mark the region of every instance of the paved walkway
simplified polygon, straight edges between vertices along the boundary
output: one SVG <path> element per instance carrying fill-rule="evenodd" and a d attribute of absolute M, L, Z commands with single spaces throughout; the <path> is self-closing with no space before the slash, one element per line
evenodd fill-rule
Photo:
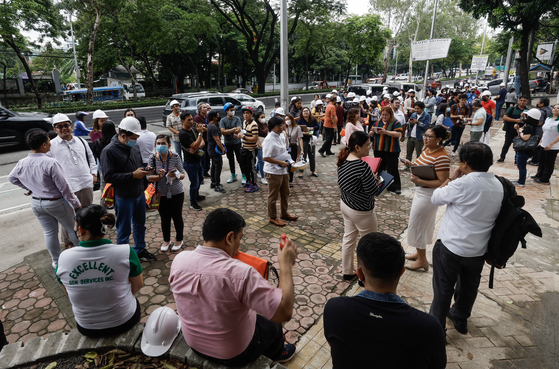
<path fill-rule="evenodd" d="M 296 178 L 290 201 L 290 213 L 301 216 L 298 220 L 281 229 L 269 224 L 266 212 L 267 187 L 262 185 L 262 191 L 250 194 L 243 193 L 240 182 L 225 185 L 228 193 L 221 195 L 210 190 L 206 182 L 201 193 L 209 195 L 202 204 L 204 211 L 196 212 L 184 207 L 186 249 L 193 249 L 201 240 L 202 224 L 207 213 L 216 207 L 229 207 L 239 212 L 247 222 L 243 244 L 244 251 L 278 263 L 274 253 L 281 233 L 286 233 L 300 245 L 300 255 L 294 274 L 296 299 L 293 319 L 284 326 L 288 342 L 297 342 L 298 352 L 288 368 L 331 368 L 329 348 L 323 335 L 321 317 L 325 303 L 329 298 L 358 292 L 359 288 L 341 280 L 341 240 L 343 233 L 343 222 L 339 208 L 339 192 L 335 172 L 335 157 L 323 158 L 319 156 L 316 163 L 320 178 L 309 177 L 308 170 L 303 180 Z M 528 250 L 519 250 L 505 270 L 497 271 L 495 289 L 487 289 L 487 281 L 484 277 L 470 323 L 470 334 L 462 335 L 449 327 L 449 344 L 447 348 L 449 368 L 518 368 L 527 367 L 553 368 L 558 359 L 559 342 L 555 337 L 559 324 L 557 317 L 559 276 L 557 268 L 559 256 L 554 251 L 558 237 L 559 207 L 559 190 L 557 177 L 553 177 L 551 186 L 532 184 L 531 179 L 519 193 L 527 198 L 526 209 L 532 213 L 544 230 L 544 239 L 529 238 Z M 24 262 L 0 273 L 0 316 L 10 342 L 23 341 L 55 331 L 69 331 L 75 324 L 69 301 L 54 276 L 47 252 L 43 250 L 26 258 Z M 157 255 L 157 261 L 144 264 L 144 286 L 137 295 L 142 307 L 142 321 L 159 306 L 175 307 L 168 281 L 169 269 L 175 254 L 158 252 L 162 240 L 157 212 L 148 212 L 146 240 L 150 251 Z M 413 195 L 413 187 L 406 174 L 402 173 L 404 191 L 401 196 L 390 193 L 383 194 L 376 203 L 380 231 L 401 239 L 404 246 L 409 212 Z M 426 273 L 406 271 L 401 280 L 398 293 L 411 305 L 427 312 L 432 299 L 431 270 Z M 495 164 L 491 169 L 496 173 L 515 180 L 518 171 L 512 164 L 512 151 L 504 164 Z M 499 130 L 492 141 L 493 152 L 499 152 L 503 134 Z M 440 225 L 444 209 L 440 209 L 437 224 Z"/>

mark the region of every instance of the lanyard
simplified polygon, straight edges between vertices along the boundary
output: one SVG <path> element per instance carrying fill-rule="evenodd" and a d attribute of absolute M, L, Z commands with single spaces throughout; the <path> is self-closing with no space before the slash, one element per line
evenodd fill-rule
<path fill-rule="evenodd" d="M 170 152 L 169 151 L 167 160 L 166 162 L 166 166 L 161 159 L 161 154 L 157 155 L 159 156 L 158 158 L 162 165 L 162 169 L 165 169 L 166 171 L 166 175 L 169 171 L 169 165 L 170 159 L 172 155 L 172 152 Z M 167 169 L 166 167 L 167 165 Z"/>

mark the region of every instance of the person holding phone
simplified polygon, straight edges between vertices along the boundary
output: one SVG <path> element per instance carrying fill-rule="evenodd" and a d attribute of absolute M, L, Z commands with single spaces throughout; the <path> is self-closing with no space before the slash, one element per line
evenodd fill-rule
<path fill-rule="evenodd" d="M 394 177 L 394 182 L 387 189 L 387 190 L 401 195 L 401 182 L 398 169 L 398 159 L 400 152 L 400 143 L 399 139 L 403 133 L 402 123 L 395 118 L 393 110 L 391 106 L 384 106 L 381 111 L 381 119 L 372 126 L 368 136 L 372 137 L 375 158 L 376 157 L 381 158 L 381 163 L 379 168 L 379 172 L 385 170 Z"/>
<path fill-rule="evenodd" d="M 416 271 L 422 269 L 426 272 L 429 268 L 429 264 L 426 256 L 426 251 L 427 245 L 432 243 L 438 206 L 431 204 L 431 198 L 434 190 L 448 179 L 450 172 L 450 158 L 441 143 L 451 135 L 443 126 L 436 126 L 427 130 L 423 135 L 424 149 L 421 154 L 413 164 L 408 160 L 402 160 L 407 166 L 418 165 L 432 165 L 437 176 L 437 180 L 425 180 L 411 174 L 410 178 L 413 183 L 417 184 L 409 218 L 407 241 L 408 245 L 417 248 L 416 252 L 410 255 L 406 255 L 406 259 L 415 261 L 411 264 L 406 266 L 407 269 Z"/>
<path fill-rule="evenodd" d="M 459 103 L 451 105 L 450 117 L 454 124 L 451 128 L 451 138 L 444 142 L 443 146 L 446 146 L 454 142 L 454 148 L 451 155 L 456 157 L 456 152 L 460 144 L 461 137 L 465 127 L 465 118 L 470 116 L 470 108 L 466 105 L 467 101 L 467 95 L 462 93 L 459 97 Z"/>

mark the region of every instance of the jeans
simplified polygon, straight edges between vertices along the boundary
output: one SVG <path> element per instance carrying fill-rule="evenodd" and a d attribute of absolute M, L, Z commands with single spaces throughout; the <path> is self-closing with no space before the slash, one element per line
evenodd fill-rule
<path fill-rule="evenodd" d="M 506 132 L 505 137 L 505 142 L 504 142 L 500 156 L 500 160 L 505 160 L 507 154 L 510 147 L 513 142 L 514 139 L 517 135 L 517 131 L 512 128 L 511 128 Z"/>
<path fill-rule="evenodd" d="M 164 242 L 170 242 L 171 238 L 171 219 L 172 219 L 175 227 L 176 235 L 176 241 L 183 241 L 184 223 L 182 216 L 182 212 L 184 201 L 184 192 L 178 194 L 172 195 L 171 199 L 167 199 L 166 195 L 161 196 L 160 202 L 160 206 L 158 210 L 161 220 L 161 226 Z"/>
<path fill-rule="evenodd" d="M 324 133 L 325 141 L 322 147 L 318 150 L 321 154 L 323 153 L 330 154 L 331 150 L 332 142 L 334 138 L 334 128 L 332 128 L 324 127 Z"/>
<path fill-rule="evenodd" d="M 256 159 L 256 150 L 250 150 L 243 148 L 241 150 L 241 168 L 242 174 L 244 174 L 248 183 L 257 184 L 255 165 Z"/>
<path fill-rule="evenodd" d="M 429 314 L 434 316 L 440 323 L 444 330 L 446 323 L 446 317 L 449 311 L 458 322 L 465 324 L 470 316 L 477 294 L 484 262 L 484 256 L 472 257 L 462 257 L 455 254 L 448 250 L 440 240 L 437 240 L 433 249 L 433 276 L 432 280 L 434 295 Z M 453 295 L 455 302 L 451 309 L 450 305 Z"/>
<path fill-rule="evenodd" d="M 444 142 L 443 146 L 446 146 L 450 144 L 450 143 L 454 143 L 454 147 L 453 152 L 456 152 L 460 144 L 462 134 L 465 128 L 465 127 L 456 126 L 452 126 L 451 129 L 451 138 L 445 142 Z"/>
<path fill-rule="evenodd" d="M 311 140 L 306 140 L 308 141 L 303 140 L 303 146 L 304 156 L 303 154 L 304 159 L 309 161 L 310 169 L 311 172 L 314 173 L 316 169 L 316 151 L 315 153 L 316 147 L 317 146 L 311 145 Z M 301 173 L 304 171 L 300 171 Z"/>
<path fill-rule="evenodd" d="M 225 144 L 227 151 L 226 155 L 228 160 L 231 174 L 236 174 L 235 163 L 235 155 L 237 161 L 239 165 L 240 168 L 241 166 L 241 145 L 240 143 L 238 144 Z"/>
<path fill-rule="evenodd" d="M 74 193 L 79 200 L 82 207 L 89 205 L 93 203 L 93 187 L 89 188 L 85 188 Z M 69 237 L 68 233 L 65 228 L 61 225 L 60 227 L 62 242 L 66 244 L 72 244 L 77 247 L 77 244 L 73 244 Z"/>
<path fill-rule="evenodd" d="M 145 240 L 145 233 L 146 229 L 145 224 L 145 211 L 146 205 L 144 192 L 136 198 L 127 198 L 115 195 L 115 202 L 116 224 L 117 231 L 116 244 L 129 244 L 129 238 L 132 232 L 134 240 L 134 244 L 133 249 L 138 253 L 142 252 L 146 247 Z M 131 221 L 133 225 L 133 233 L 131 230 Z"/>
<path fill-rule="evenodd" d="M 407 148 L 406 159 L 410 161 L 411 163 L 412 159 L 413 151 L 415 150 L 416 155 L 417 159 L 420 156 L 423 149 L 424 143 L 422 139 L 421 140 L 417 139 L 414 137 L 408 137 L 406 148 Z"/>
<path fill-rule="evenodd" d="M 221 155 L 210 155 L 211 163 L 212 161 L 211 170 L 211 181 L 212 185 L 216 186 L 220 185 L 220 179 L 223 163 L 223 159 Z"/>
<path fill-rule="evenodd" d="M 257 158 L 258 160 L 256 166 L 256 170 L 259 174 L 260 173 L 261 178 L 265 178 L 265 174 L 263 168 L 264 168 L 263 153 L 262 149 L 258 148 L 257 149 Z"/>
<path fill-rule="evenodd" d="M 543 182 L 549 182 L 554 169 L 556 158 L 559 152 L 559 150 L 550 150 L 546 151 L 542 149 L 540 152 L 538 170 L 536 176 Z"/>
<path fill-rule="evenodd" d="M 261 354 L 273 360 L 277 360 L 280 356 L 284 347 L 284 339 L 282 325 L 268 320 L 260 315 L 257 315 L 255 328 L 253 337 L 247 348 L 241 354 L 229 359 L 220 359 L 209 356 L 192 349 L 198 355 L 212 362 L 230 367 L 236 367 L 245 366 L 257 359 Z"/>
<path fill-rule="evenodd" d="M 185 170 L 187 173 L 190 183 L 190 190 L 189 194 L 190 198 L 190 204 L 193 205 L 197 203 L 197 198 L 199 195 L 199 190 L 200 184 L 203 179 L 203 171 L 201 162 L 195 163 L 186 163 L 186 161 L 183 165 Z"/>
<path fill-rule="evenodd" d="M 495 116 L 495 120 L 499 120 L 501 115 L 503 105 L 506 104 L 503 102 L 496 102 L 496 109 Z"/>
<path fill-rule="evenodd" d="M 517 167 L 519 170 L 519 176 L 518 183 L 521 184 L 525 184 L 525 183 L 527 172 L 526 168 L 529 157 L 528 153 L 527 153 L 523 151 L 517 151 L 516 154 L 516 159 Z"/>
<path fill-rule="evenodd" d="M 74 230 L 74 219 L 75 215 L 74 210 L 70 204 L 63 198 L 54 201 L 46 200 L 39 200 L 32 197 L 31 204 L 31 209 L 43 228 L 46 247 L 51 257 L 53 262 L 57 263 L 61 251 L 58 236 L 58 226 L 59 222 L 65 228 L 68 233 L 70 240 L 74 245 L 78 245 L 79 241 Z"/>
<path fill-rule="evenodd" d="M 182 161 L 183 158 L 182 153 L 182 149 L 181 144 L 182 143 L 173 141 L 173 147 L 176 154 L 178 154 Z"/>

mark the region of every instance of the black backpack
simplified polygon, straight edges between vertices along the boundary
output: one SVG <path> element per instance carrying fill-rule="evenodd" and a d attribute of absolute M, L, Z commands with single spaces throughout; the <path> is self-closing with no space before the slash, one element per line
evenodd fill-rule
<path fill-rule="evenodd" d="M 521 208 L 525 203 L 524 197 L 517 195 L 514 185 L 508 180 L 502 177 L 496 176 L 503 186 L 504 191 L 504 195 L 500 211 L 496 219 L 488 245 L 487 253 L 484 255 L 486 262 L 492 266 L 489 281 L 489 288 L 493 288 L 494 272 L 495 268 L 501 269 L 505 267 L 508 260 L 516 251 L 520 242 L 523 248 L 526 248 L 526 242 L 524 238 L 527 233 L 531 233 L 538 237 L 542 237 L 542 231 L 532 216 L 526 211 Z"/>

